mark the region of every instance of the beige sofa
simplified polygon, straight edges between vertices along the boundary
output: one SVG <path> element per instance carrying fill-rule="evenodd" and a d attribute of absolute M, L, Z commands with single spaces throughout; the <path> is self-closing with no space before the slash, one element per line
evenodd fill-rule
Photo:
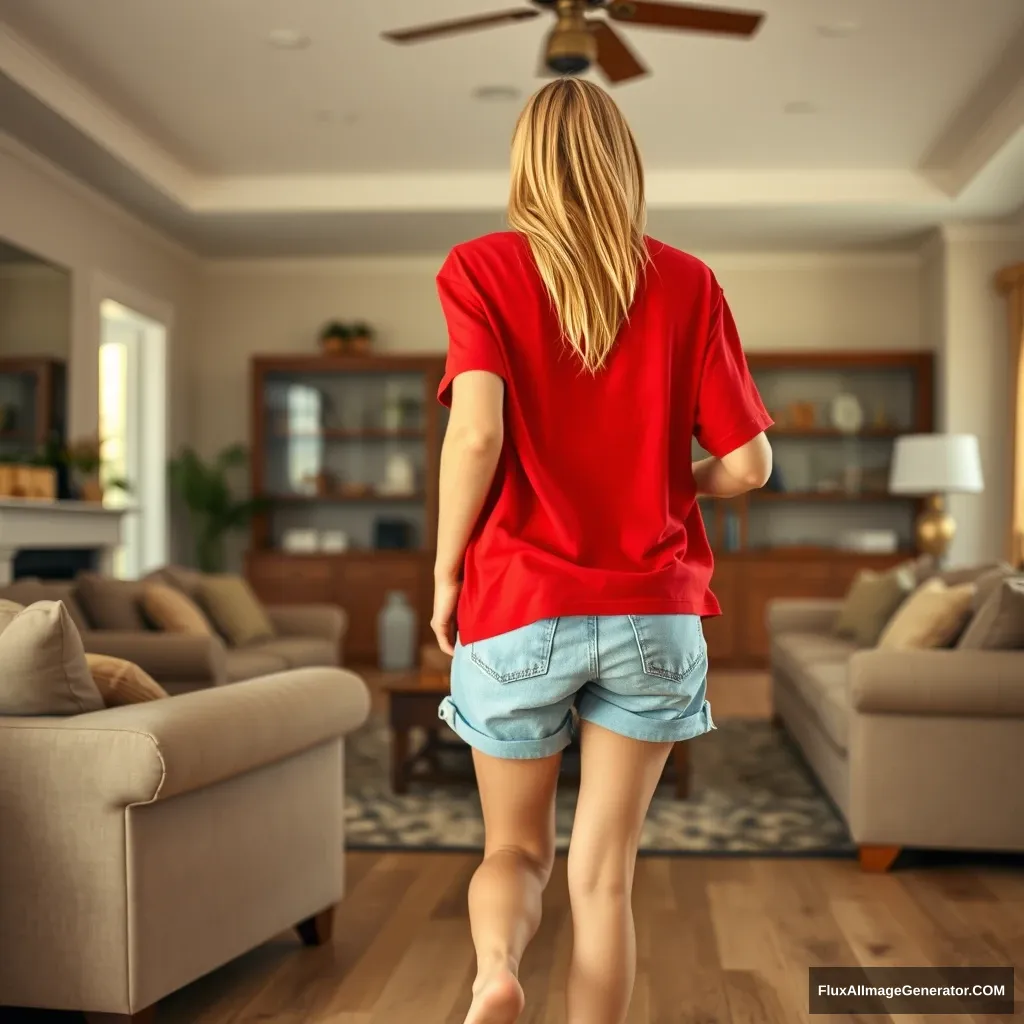
<path fill-rule="evenodd" d="M 1024 651 L 901 651 L 859 650 L 832 632 L 841 601 L 776 600 L 769 605 L 768 624 L 772 640 L 771 667 L 775 713 L 846 820 L 865 870 L 887 870 L 903 847 L 1024 851 L 1024 663 Z"/>
<path fill-rule="evenodd" d="M 62 718 L 0 718 L 0 1006 L 45 1007 L 141 1019 L 160 998 L 295 925 L 307 943 L 323 939 L 343 890 L 343 737 L 364 722 L 369 710 L 368 691 L 358 676 L 336 669 L 306 669 L 162 700 Z"/>
<path fill-rule="evenodd" d="M 42 581 L 34 578 L 19 580 L 0 590 L 0 597 L 26 606 L 40 600 L 62 600 L 80 632 L 87 652 L 124 658 L 141 666 L 172 695 L 281 672 L 293 668 L 340 666 L 347 619 L 344 609 L 328 605 L 271 606 L 266 609 L 277 634 L 271 639 L 240 648 L 230 648 L 218 637 L 192 637 L 144 629 L 116 630 L 95 628 L 84 602 L 79 599 L 76 583 Z"/>

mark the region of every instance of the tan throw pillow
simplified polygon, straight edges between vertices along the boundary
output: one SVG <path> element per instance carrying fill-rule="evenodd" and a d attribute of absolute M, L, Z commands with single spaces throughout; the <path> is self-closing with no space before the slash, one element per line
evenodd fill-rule
<path fill-rule="evenodd" d="M 976 613 L 963 633 L 957 645 L 957 649 L 986 650 L 1011 650 L 1024 648 L 1024 576 L 1002 579 L 1001 585 L 991 592 L 982 606 Z"/>
<path fill-rule="evenodd" d="M 246 580 L 237 575 L 206 575 L 198 582 L 197 597 L 218 631 L 232 647 L 241 647 L 260 640 L 272 638 L 275 634 L 273 626 L 265 610 Z"/>
<path fill-rule="evenodd" d="M 142 606 L 145 616 L 159 629 L 168 632 L 194 636 L 213 636 L 213 630 L 200 609 L 189 597 L 173 587 L 158 583 L 146 583 L 143 588 Z"/>
<path fill-rule="evenodd" d="M 138 582 L 109 578 L 96 573 L 80 573 L 76 579 L 76 590 L 78 597 L 94 627 L 99 630 L 130 631 L 141 631 L 147 628 L 142 614 L 141 605 L 144 584 Z"/>
<path fill-rule="evenodd" d="M 856 576 L 845 598 L 835 625 L 835 632 L 839 635 L 851 639 L 861 647 L 874 647 L 890 619 L 914 588 L 916 583 L 913 571 L 904 565 L 882 573 L 862 569 Z"/>
<path fill-rule="evenodd" d="M 147 673 L 137 665 L 127 660 L 106 655 L 87 653 L 85 657 L 93 680 L 102 697 L 106 707 L 140 703 L 169 697 L 168 693 Z"/>
<path fill-rule="evenodd" d="M 25 607 L 3 600 L 0 604 L 0 715 L 22 716 L 71 715 L 100 710 L 105 706 L 89 671 L 79 633 L 62 602 L 42 601 Z"/>
<path fill-rule="evenodd" d="M 949 587 L 936 577 L 921 585 L 906 601 L 895 614 L 881 636 L 878 647 L 884 650 L 915 649 L 932 649 L 950 646 L 961 633 L 970 616 L 976 588 L 970 583 Z"/>

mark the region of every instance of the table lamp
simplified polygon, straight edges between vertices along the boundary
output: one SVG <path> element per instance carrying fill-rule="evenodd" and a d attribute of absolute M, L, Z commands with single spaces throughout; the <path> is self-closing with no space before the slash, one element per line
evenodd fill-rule
<path fill-rule="evenodd" d="M 904 435 L 896 440 L 888 490 L 893 494 L 925 497 L 925 506 L 915 524 L 918 550 L 942 560 L 955 534 L 956 523 L 944 506 L 944 495 L 951 493 L 980 493 L 983 489 L 983 478 L 977 438 L 972 434 L 934 434 Z"/>

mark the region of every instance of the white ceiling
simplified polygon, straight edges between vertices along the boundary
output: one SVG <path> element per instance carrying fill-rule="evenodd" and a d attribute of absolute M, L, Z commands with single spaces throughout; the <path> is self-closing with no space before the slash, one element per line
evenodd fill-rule
<path fill-rule="evenodd" d="M 515 6 L 514 0 L 21 0 L 0 0 L 0 126 L 204 252 L 223 254 L 353 251 L 353 244 L 404 250 L 447 244 L 453 227 L 499 219 L 505 195 L 508 140 L 521 102 L 483 103 L 471 95 L 479 85 L 513 86 L 524 96 L 541 84 L 535 73 L 549 17 L 407 48 L 383 42 L 381 30 Z M 701 235 L 701 245 L 760 246 L 893 244 L 943 221 L 1004 218 L 1024 202 L 1024 2 L 1006 0 L 754 0 L 769 15 L 761 32 L 749 42 L 638 29 L 624 30 L 654 74 L 614 90 L 638 137 L 649 168 L 652 220 Z M 282 52 L 266 44 L 269 31 L 296 28 L 311 37 L 308 49 Z M 817 29 L 848 21 L 858 29 L 847 38 L 826 38 Z M 817 113 L 793 116 L 783 111 L 790 102 L 814 104 Z"/>

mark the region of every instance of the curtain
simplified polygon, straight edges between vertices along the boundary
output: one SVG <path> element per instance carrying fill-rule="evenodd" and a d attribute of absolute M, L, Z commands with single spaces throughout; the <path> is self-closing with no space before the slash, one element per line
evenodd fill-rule
<path fill-rule="evenodd" d="M 1012 418 L 1012 469 L 1013 473 L 1010 548 L 1009 554 L 1013 565 L 1024 568 L 1024 263 L 1002 271 L 997 278 L 998 285 L 1008 299 L 1010 333 L 1011 377 L 1013 390 L 1011 410 Z"/>

